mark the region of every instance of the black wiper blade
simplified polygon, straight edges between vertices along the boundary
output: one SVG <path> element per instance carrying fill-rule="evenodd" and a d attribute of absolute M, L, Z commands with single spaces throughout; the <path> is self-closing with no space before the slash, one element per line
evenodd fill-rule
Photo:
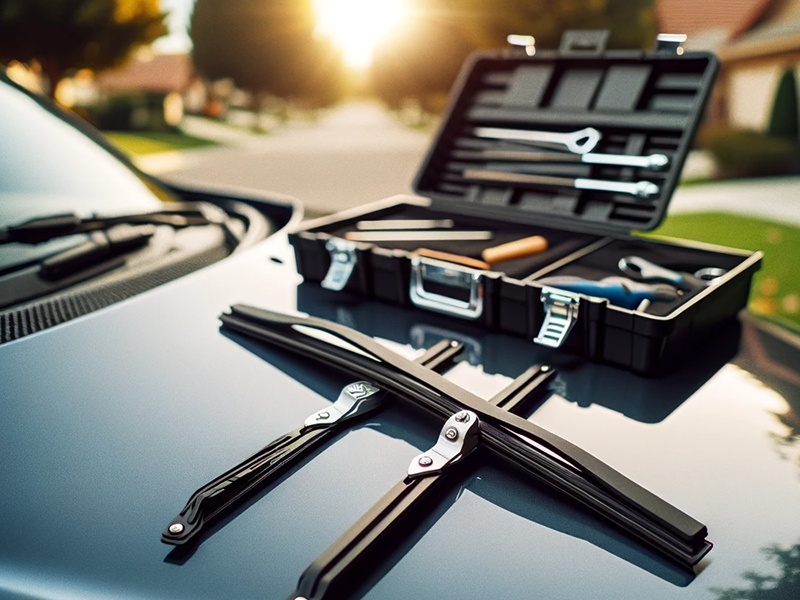
<path fill-rule="evenodd" d="M 377 549 L 378 544 L 393 530 L 397 530 L 428 495 L 438 486 L 447 481 L 453 471 L 453 466 L 462 464 L 478 448 L 480 422 L 476 414 L 469 411 L 461 411 L 449 419 L 443 427 L 435 445 L 412 460 L 405 477 L 386 494 L 358 521 L 327 548 L 301 575 L 296 591 L 289 596 L 288 600 L 322 600 L 335 597 L 341 598 L 340 589 L 348 573 Z"/>
<path fill-rule="evenodd" d="M 355 418 L 372 412 L 380 407 L 388 393 L 364 381 L 347 385 L 342 391 L 339 398 L 330 408 L 322 409 L 309 416 L 304 425 L 278 438 L 234 467 L 200 488 L 193 494 L 181 511 L 164 530 L 161 538 L 162 542 L 172 545 L 182 545 L 198 540 L 201 534 L 227 512 L 240 505 L 255 490 L 264 486 L 301 460 L 325 441 L 341 431 Z M 435 370 L 446 370 L 463 349 L 463 344 L 448 340 L 442 340 L 429 349 L 414 362 L 425 368 Z"/>
<path fill-rule="evenodd" d="M 107 260 L 136 250 L 146 245 L 155 234 L 155 227 L 151 225 L 137 225 L 112 229 L 106 232 L 97 231 L 90 234 L 90 239 L 79 245 L 44 259 L 40 264 L 39 277 L 48 281 L 57 280 Z"/>
<path fill-rule="evenodd" d="M 38 244 L 55 238 L 108 229 L 120 224 L 137 225 L 169 225 L 176 228 L 183 228 L 188 226 L 213 224 L 224 225 L 227 219 L 222 210 L 210 205 L 195 203 L 177 203 L 161 210 L 141 213 L 134 213 L 112 216 L 94 216 L 82 218 L 75 214 L 67 213 L 35 218 L 13 226 L 0 229 L 0 244 L 11 243 Z"/>
<path fill-rule="evenodd" d="M 519 467 L 592 509 L 611 522 L 681 565 L 695 565 L 711 548 L 704 525 L 629 479 L 581 448 L 524 419 L 501 410 L 438 375 L 421 368 L 353 329 L 323 319 L 287 315 L 242 305 L 231 307 L 232 313 L 220 316 L 224 325 L 234 330 L 297 352 L 369 379 L 446 419 L 463 409 L 475 412 L 482 421 L 482 442 L 499 457 Z M 307 335 L 295 329 L 298 325 L 331 333 L 370 356 Z"/>

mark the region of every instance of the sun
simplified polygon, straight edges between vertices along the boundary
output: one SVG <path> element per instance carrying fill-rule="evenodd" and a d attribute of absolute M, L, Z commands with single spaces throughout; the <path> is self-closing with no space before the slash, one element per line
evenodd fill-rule
<path fill-rule="evenodd" d="M 355 69 L 365 69 L 371 62 L 374 50 L 381 42 L 386 34 L 403 19 L 405 10 L 405 0 L 313 0 L 317 23 L 317 32 L 328 37 L 341 49 L 346 64 Z"/>

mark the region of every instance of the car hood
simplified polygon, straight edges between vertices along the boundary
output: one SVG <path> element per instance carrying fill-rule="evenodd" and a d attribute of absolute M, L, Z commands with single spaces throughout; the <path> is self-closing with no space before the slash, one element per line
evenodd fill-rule
<path fill-rule="evenodd" d="M 0 477 L 6 486 L 0 501 L 0 597 L 7 598 L 285 598 L 306 566 L 403 476 L 412 457 L 433 444 L 442 423 L 399 401 L 339 438 L 232 516 L 191 554 L 182 556 L 160 542 L 160 532 L 198 487 L 335 400 L 341 388 L 356 378 L 219 329 L 218 316 L 236 302 L 288 312 L 302 310 L 355 326 L 410 357 L 445 335 L 466 342 L 470 359 L 454 368 L 447 377 L 481 396 L 490 397 L 531 364 L 546 361 L 560 368 L 555 393 L 532 413 L 529 419 L 577 444 L 704 523 L 715 547 L 693 573 L 681 570 L 574 503 L 490 458 L 480 458 L 362 588 L 363 598 L 485 598 L 489 597 L 698 599 L 754 598 L 758 583 L 748 572 L 763 576 L 775 599 L 796 598 L 800 550 L 800 476 L 796 428 L 800 426 L 800 343 L 790 335 L 745 317 L 739 326 L 679 372 L 656 381 L 536 347 L 530 341 L 491 334 L 470 325 L 410 310 L 354 300 L 301 283 L 285 234 L 278 234 L 251 250 L 109 308 L 0 347 L 0 457 Z"/>

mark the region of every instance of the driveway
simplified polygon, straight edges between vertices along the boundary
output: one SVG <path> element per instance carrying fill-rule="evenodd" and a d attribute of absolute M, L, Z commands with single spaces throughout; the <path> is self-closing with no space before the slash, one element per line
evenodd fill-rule
<path fill-rule="evenodd" d="M 174 181 L 225 184 L 276 191 L 294 196 L 302 200 L 308 214 L 325 214 L 370 202 L 399 193 L 412 193 L 411 184 L 430 140 L 431 133 L 411 130 L 396 121 L 375 102 L 360 102 L 343 105 L 329 112 L 316 122 L 293 122 L 269 135 L 255 135 L 200 120 L 187 120 L 186 133 L 215 139 L 229 145 L 196 151 L 153 156 L 139 162 L 144 170 L 164 176 Z"/>

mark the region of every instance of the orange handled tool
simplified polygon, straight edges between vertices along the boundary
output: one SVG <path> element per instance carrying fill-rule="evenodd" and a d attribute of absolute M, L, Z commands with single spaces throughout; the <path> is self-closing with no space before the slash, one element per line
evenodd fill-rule
<path fill-rule="evenodd" d="M 482 252 L 482 257 L 484 261 L 490 264 L 494 264 L 514 259 L 542 253 L 548 249 L 548 241 L 543 237 L 537 235 L 517 240 L 497 246 L 484 249 Z"/>

